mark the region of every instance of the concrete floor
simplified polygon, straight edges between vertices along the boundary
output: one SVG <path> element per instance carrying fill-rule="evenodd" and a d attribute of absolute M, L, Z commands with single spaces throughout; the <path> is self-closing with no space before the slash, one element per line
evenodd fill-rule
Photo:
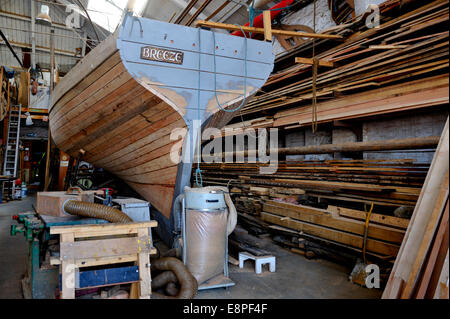
<path fill-rule="evenodd" d="M 291 298 L 295 299 L 344 298 L 356 299 L 361 298 L 380 298 L 381 290 L 363 288 L 349 282 L 348 277 L 351 269 L 325 260 L 309 260 L 299 255 L 294 254 L 274 244 L 270 240 L 266 240 L 262 248 L 269 251 L 277 258 L 276 273 L 269 273 L 265 267 L 262 275 L 256 275 L 254 271 L 254 265 L 252 261 L 247 261 L 243 270 L 236 266 L 230 265 L 230 277 L 237 285 L 227 289 L 219 289 L 200 291 L 197 298 L 202 299 L 256 299 Z M 25 240 L 21 234 L 11 238 L 9 232 L 12 221 L 11 217 L 15 214 L 32 210 L 32 206 L 35 202 L 35 198 L 28 198 L 21 201 L 16 201 L 0 205 L 0 299 L 7 298 L 22 298 L 20 279 L 25 272 L 25 266 L 27 254 L 27 246 Z"/>
<path fill-rule="evenodd" d="M 12 216 L 19 213 L 33 210 L 32 205 L 35 201 L 34 198 L 27 198 L 23 200 L 0 204 L 0 299 L 18 299 L 23 297 L 21 285 L 21 279 L 25 273 L 28 250 L 28 246 L 23 235 L 19 234 L 13 237 L 10 234 L 10 227 L 13 223 Z"/>

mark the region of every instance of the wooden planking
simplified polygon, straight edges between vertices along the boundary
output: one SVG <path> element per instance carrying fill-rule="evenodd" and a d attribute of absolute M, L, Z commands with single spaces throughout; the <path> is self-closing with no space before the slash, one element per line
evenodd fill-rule
<path fill-rule="evenodd" d="M 137 175 L 124 175 L 120 173 L 115 174 L 123 179 L 127 182 L 131 182 L 145 184 L 171 185 L 175 185 L 177 172 L 178 164 L 168 164 L 166 168 L 151 172 Z"/>
<path fill-rule="evenodd" d="M 74 67 L 71 70 L 68 75 L 61 80 L 55 88 L 51 100 L 51 106 L 55 105 L 65 93 L 73 88 L 83 80 L 86 76 L 88 74 L 99 67 L 104 61 L 106 59 L 113 55 L 117 50 L 116 43 L 119 32 L 115 32 L 104 41 L 102 42 Z"/>
<path fill-rule="evenodd" d="M 411 285 L 411 280 L 415 281 L 417 270 L 417 264 L 422 262 L 420 256 L 424 254 L 425 247 L 429 247 L 431 235 L 437 229 L 437 216 L 443 212 L 438 210 L 442 207 L 442 191 L 448 195 L 449 161 L 449 119 L 447 119 L 440 142 L 436 151 L 429 171 L 420 195 L 400 250 L 382 297 L 385 298 L 393 298 L 406 297 L 410 296 L 412 292 Z M 404 290 L 407 283 L 409 288 Z"/>
<path fill-rule="evenodd" d="M 333 101 L 318 103 L 318 117 L 320 114 L 320 120 L 337 119 L 341 119 L 356 115 L 360 116 L 375 113 L 380 113 L 390 110 L 384 105 L 400 109 L 418 107 L 422 107 L 424 104 L 421 94 L 428 96 L 430 105 L 436 105 L 445 103 L 448 99 L 448 89 L 446 93 L 445 90 L 449 84 L 449 80 L 448 76 L 439 76 L 431 80 L 420 80 L 412 82 L 407 85 L 398 85 L 388 89 L 380 89 L 369 91 L 359 94 L 353 95 L 349 98 L 335 99 Z M 281 112 L 275 115 L 274 127 L 294 124 L 303 124 L 310 120 L 311 107 L 304 107 Z M 332 117 L 338 115 L 337 117 Z"/>
<path fill-rule="evenodd" d="M 61 107 L 62 107 L 72 99 L 89 87 L 93 83 L 94 83 L 106 73 L 118 64 L 121 63 L 120 55 L 119 52 L 115 52 L 112 56 L 108 58 L 96 69 L 92 72 L 85 74 L 81 82 L 80 82 L 70 90 L 65 93 L 60 100 L 59 100 L 52 106 L 50 110 L 50 114 L 56 114 Z M 65 82 L 64 78 L 56 85 L 55 90 L 59 90 L 61 83 Z M 71 73 L 69 72 L 67 76 Z"/>
<path fill-rule="evenodd" d="M 332 216 L 328 211 L 310 207 L 299 205 L 292 205 L 292 204 L 269 201 L 263 205 L 264 212 L 266 212 L 310 223 L 339 230 L 352 233 L 363 236 L 365 229 L 365 222 L 352 220 L 345 218 Z M 390 228 L 373 224 L 370 224 L 368 232 L 368 237 L 399 244 L 402 242 L 404 235 L 404 231 Z"/>
<path fill-rule="evenodd" d="M 436 289 L 436 274 L 439 270 L 438 265 L 443 264 L 444 251 L 449 245 L 449 204 L 448 199 L 443 214 L 443 215 L 435 238 L 433 242 L 433 246 L 424 266 L 423 274 L 416 290 L 415 297 L 419 299 L 427 297 L 426 295 L 427 291 L 433 291 L 433 289 Z"/>
<path fill-rule="evenodd" d="M 104 232 L 110 232 L 114 231 L 114 235 L 121 234 L 136 234 L 138 228 L 152 228 L 157 226 L 157 221 L 150 221 L 148 222 L 131 223 L 117 224 L 103 224 L 89 225 L 67 226 L 57 226 L 51 227 L 50 232 L 51 235 L 60 234 L 68 234 L 75 233 L 74 238 L 85 237 L 95 237 L 104 236 Z"/>
<path fill-rule="evenodd" d="M 146 92 L 129 102 L 124 102 L 114 109 L 112 114 L 100 114 L 100 119 L 83 129 L 82 133 L 70 138 L 71 148 L 70 150 L 76 150 L 84 146 L 98 138 L 104 135 L 104 133 L 112 130 L 117 127 L 153 106 L 155 101 L 155 97 L 147 92 Z"/>
<path fill-rule="evenodd" d="M 409 223 L 409 219 L 379 214 L 371 214 L 370 221 L 372 223 L 374 223 L 403 229 L 407 229 Z M 366 220 L 366 212 L 341 207 L 333 206 L 328 206 L 328 211 L 338 214 L 340 216 L 354 219 L 364 221 Z"/>
<path fill-rule="evenodd" d="M 261 215 L 263 221 L 296 230 L 308 234 L 354 247 L 358 248 L 362 248 L 363 244 L 363 238 L 360 236 L 324 227 L 303 222 L 289 218 L 279 216 L 264 212 L 262 212 Z M 388 256 L 396 256 L 399 248 L 397 245 L 387 243 L 371 239 L 367 239 L 367 251 L 373 252 Z"/>
<path fill-rule="evenodd" d="M 142 164 L 138 165 L 133 165 L 133 167 L 126 169 L 121 169 L 115 170 L 115 173 L 119 175 L 123 178 L 128 178 L 135 175 L 140 175 L 160 170 L 171 166 L 178 165 L 178 163 L 172 162 L 171 158 L 170 149 L 164 149 L 164 148 L 160 150 L 164 152 L 158 158 L 156 154 L 154 155 L 156 158 L 146 161 Z"/>
<path fill-rule="evenodd" d="M 68 260 L 100 258 L 126 255 L 131 254 L 137 254 L 143 250 L 138 243 L 138 241 L 146 240 L 150 237 L 131 237 L 127 238 L 121 238 L 105 240 L 102 239 L 98 240 L 91 240 L 71 242 L 72 243 L 61 242 L 60 247 L 62 261 Z M 148 254 L 151 250 L 146 250 Z"/>
<path fill-rule="evenodd" d="M 143 116 L 143 112 L 137 115 L 126 122 L 109 131 L 110 132 L 104 132 L 104 134 L 93 141 L 85 145 L 84 149 L 91 154 L 100 153 L 107 151 L 110 147 L 109 142 L 112 140 L 119 142 L 145 129 L 150 129 L 151 125 L 155 122 L 167 116 L 168 116 L 175 112 L 170 108 L 165 107 L 165 105 L 158 105 L 151 108 L 151 110 L 156 112 L 158 115 L 153 117 L 152 120 Z"/>
<path fill-rule="evenodd" d="M 139 183 L 126 182 L 142 196 L 151 202 L 152 206 L 154 207 L 167 218 L 169 219 L 170 217 L 172 205 L 172 201 L 174 194 L 174 187 L 165 186 L 161 185 L 139 184 Z"/>
<path fill-rule="evenodd" d="M 60 269 L 62 280 L 62 299 L 75 299 L 75 289 L 76 287 L 75 276 L 78 270 L 77 267 L 88 267 L 136 261 L 139 269 L 140 298 L 150 299 L 151 289 L 150 260 L 150 255 L 157 252 L 152 246 L 151 236 L 149 228 L 158 226 L 156 221 L 149 222 L 94 225 L 58 226 L 50 228 L 50 234 L 60 234 L 60 252 L 58 260 L 52 257 L 51 264 L 54 265 L 61 264 Z M 130 237 L 131 233 L 136 235 Z M 80 239 L 75 242 L 75 238 Z"/>
<path fill-rule="evenodd" d="M 62 291 L 61 292 L 61 299 L 75 299 L 75 280 L 76 268 L 74 267 L 75 263 L 75 259 L 67 259 L 62 261 L 60 266 L 61 280 Z M 75 238 L 73 233 L 65 233 L 60 235 L 61 243 L 65 243 L 72 244 L 74 243 Z"/>
<path fill-rule="evenodd" d="M 75 260 L 75 264 L 79 267 L 88 267 L 101 266 L 107 264 L 116 264 L 120 263 L 133 262 L 137 261 L 137 254 L 129 254 L 127 255 L 111 257 L 97 258 L 83 259 L 79 259 Z M 50 257 L 50 265 L 59 265 L 62 263 L 58 257 Z M 152 250 L 152 254 L 156 254 L 156 250 Z"/>
<path fill-rule="evenodd" d="M 148 145 L 148 147 L 141 149 L 141 152 L 137 154 L 135 153 L 130 153 L 120 159 L 120 163 L 117 160 L 104 166 L 112 170 L 120 172 L 122 170 L 126 170 L 134 167 L 135 166 L 143 164 L 152 160 L 160 157 L 171 152 L 172 148 L 179 142 L 171 142 L 168 136 L 166 136 Z M 151 151 L 146 152 L 148 148 Z M 167 145 L 160 146 L 163 144 Z M 169 144 L 166 143 L 169 142 Z"/>
<path fill-rule="evenodd" d="M 91 105 L 91 107 L 80 115 L 70 117 L 71 121 L 58 128 L 54 127 L 60 131 L 63 138 L 67 138 L 76 133 L 80 130 L 97 120 L 103 115 L 104 116 L 115 110 L 116 107 L 129 100 L 132 101 L 133 97 L 140 96 L 144 91 L 131 80 L 130 80 L 117 89 L 113 94 L 110 94 L 100 101 Z M 107 106 L 102 110 L 101 106 Z M 73 125 L 69 124 L 73 121 Z"/>
<path fill-rule="evenodd" d="M 104 123 L 109 117 L 116 118 L 122 113 L 130 110 L 127 115 L 137 115 L 132 110 L 137 107 L 142 107 L 142 103 L 139 99 L 135 101 L 128 103 L 127 97 L 132 96 L 132 93 L 130 95 L 126 95 L 122 97 L 117 98 L 106 107 L 105 107 L 103 111 L 91 116 L 86 122 L 78 122 L 74 118 L 72 121 L 77 128 L 68 132 L 61 132 L 61 136 L 58 136 L 58 140 L 61 148 L 69 150 L 71 148 L 82 139 L 88 135 L 88 133 L 94 133 L 97 127 Z M 143 98 L 151 99 L 151 96 L 147 96 Z M 102 131 L 103 134 L 108 131 Z M 131 91 L 134 93 L 137 91 Z"/>
<path fill-rule="evenodd" d="M 139 295 L 140 299 L 150 299 L 151 291 L 151 283 L 150 266 L 151 268 L 150 261 L 150 254 L 146 253 L 147 252 L 139 248 L 138 253 L 139 279 Z M 138 238 L 143 238 L 150 238 L 149 228 L 139 228 L 138 231 Z M 140 240 L 138 239 L 138 244 Z"/>
<path fill-rule="evenodd" d="M 125 155 L 136 151 L 160 138 L 168 136 L 174 128 L 185 128 L 185 123 L 179 114 L 174 112 L 173 114 L 165 118 L 165 119 L 152 124 L 148 128 L 135 132 L 130 136 L 109 146 L 106 150 L 102 150 L 102 152 L 91 152 L 87 155 L 90 161 L 98 163 L 99 166 L 113 160 Z"/>
<path fill-rule="evenodd" d="M 75 109 L 75 106 L 79 105 L 90 97 L 94 94 L 98 92 L 102 92 L 101 90 L 106 84 L 110 83 L 114 83 L 121 74 L 123 77 L 126 70 L 123 64 L 119 62 L 111 68 L 106 71 L 103 75 L 94 81 L 89 83 L 89 84 L 85 89 L 78 91 L 71 93 L 72 92 L 67 93 L 72 97 L 60 102 L 56 106 L 60 105 L 62 106 L 50 113 L 55 124 L 60 120 L 62 116 L 71 111 Z"/>
<path fill-rule="evenodd" d="M 105 75 L 106 78 L 104 83 L 100 80 L 96 82 L 76 97 L 66 104 L 59 114 L 51 114 L 52 125 L 53 129 L 57 129 L 61 126 L 68 123 L 67 121 L 80 115 L 87 110 L 93 105 L 109 95 L 114 93 L 116 90 L 129 81 L 133 81 L 131 77 L 122 64 L 118 64 L 114 69 L 110 71 L 113 75 Z"/>
<path fill-rule="evenodd" d="M 448 96 L 443 89 L 437 92 L 436 97 L 441 95 L 441 99 L 432 100 L 434 88 L 444 88 L 430 79 L 441 76 L 448 79 L 448 32 L 442 32 L 442 28 L 448 20 L 448 1 L 429 3 L 412 12 L 401 11 L 402 15 L 392 19 L 392 8 L 388 6 L 383 9 L 390 14 L 381 17 L 381 24 L 379 28 L 368 29 L 359 21 L 351 22 L 345 30 L 346 34 L 353 32 L 340 46 L 326 41 L 319 41 L 316 46 L 315 56 L 320 60 L 336 64 L 333 69 L 321 71 L 316 82 L 319 97 L 327 97 L 330 101 L 319 103 L 319 111 L 327 105 L 333 107 L 332 102 L 346 101 L 352 106 L 352 97 L 365 90 L 380 88 L 376 97 L 367 100 L 379 99 L 379 108 L 374 107 L 370 112 L 360 113 L 357 107 L 347 110 L 336 108 L 319 120 L 323 122 L 338 119 L 347 119 L 431 106 L 448 103 Z M 305 117 L 298 120 L 294 117 L 287 123 L 281 123 L 281 118 L 273 125 L 266 126 L 278 126 L 311 125 L 311 74 L 309 65 L 294 65 L 296 56 L 311 57 L 312 43 L 306 43 L 277 59 L 275 68 L 278 72 L 273 74 L 259 93 L 245 105 L 241 113 L 249 119 L 263 115 L 285 116 L 284 112 L 290 112 L 294 115 L 305 112 Z M 401 104 L 389 109 L 382 106 L 392 104 L 389 99 L 383 104 L 382 99 L 398 97 L 399 93 L 388 96 L 384 96 L 384 89 L 390 89 L 395 86 L 409 88 L 412 81 L 428 79 L 430 92 L 429 96 L 411 95 L 410 99 L 414 104 L 408 103 L 407 99 L 397 101 Z M 403 49 L 381 50 L 373 50 L 368 47 L 378 45 L 398 47 L 404 45 Z M 344 29 L 338 28 L 336 33 L 344 33 Z M 339 91 L 348 94 L 343 99 Z M 342 111 L 349 111 L 344 117 Z M 360 109 L 364 109 L 365 105 L 361 105 Z M 312 61 L 303 60 L 307 63 Z"/>

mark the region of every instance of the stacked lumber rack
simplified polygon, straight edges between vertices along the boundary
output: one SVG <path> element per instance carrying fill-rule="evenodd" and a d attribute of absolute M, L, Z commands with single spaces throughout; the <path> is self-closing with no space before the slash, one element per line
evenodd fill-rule
<path fill-rule="evenodd" d="M 223 163 L 201 164 L 204 182 L 208 184 L 225 185 L 229 184 L 232 192 L 238 195 L 244 193 L 265 199 L 282 198 L 295 201 L 301 195 L 338 202 L 342 205 L 356 205 L 361 208 L 366 204 L 375 203 L 378 208 L 386 214 L 401 206 L 407 206 L 414 207 L 430 165 L 417 163 L 412 160 L 400 160 L 335 160 L 292 162 L 278 162 L 278 171 L 274 174 L 268 175 L 260 174 L 260 169 L 269 165 L 258 163 Z"/>
<path fill-rule="evenodd" d="M 150 228 L 157 227 L 157 221 L 119 224 L 66 226 L 50 227 L 50 235 L 60 234 L 60 257 L 51 259 L 51 265 L 60 265 L 61 283 L 61 299 L 75 299 L 75 288 L 86 288 L 99 287 L 98 283 L 93 285 L 82 285 L 83 275 L 89 277 L 91 272 L 98 273 L 98 269 L 81 272 L 77 269 L 83 268 L 130 263 L 134 266 L 122 266 L 123 273 L 122 278 L 128 278 L 126 282 L 103 282 L 102 286 L 130 283 L 139 283 L 139 299 L 149 299 L 151 295 L 150 255 L 157 253 L 152 242 Z"/>
<path fill-rule="evenodd" d="M 366 23 L 369 12 L 343 25 L 339 25 L 323 33 L 342 36 L 344 40 L 325 38 L 313 41 L 305 41 L 277 58 L 273 73 L 265 85 L 235 116 L 228 126 L 222 129 L 222 138 L 247 134 L 242 129 L 278 128 L 285 132 L 309 128 L 313 124 L 313 111 L 316 107 L 318 125 L 351 126 L 358 121 L 418 110 L 425 112 L 431 109 L 445 110 L 449 101 L 448 35 L 449 0 L 440 0 L 428 2 L 391 0 L 380 4 L 380 27 L 369 28 Z M 271 232 L 277 241 L 296 250 L 314 246 L 316 252 L 332 251 L 335 256 L 362 256 L 361 228 L 357 232 L 340 223 L 342 218 L 363 223 L 372 204 L 374 204 L 370 225 L 381 225 L 394 233 L 406 231 L 412 213 L 420 196 L 430 165 L 405 158 L 401 159 L 367 160 L 362 152 L 393 150 L 435 150 L 440 137 L 431 136 L 424 138 L 417 137 L 399 140 L 351 142 L 346 145 L 311 145 L 278 149 L 279 159 L 277 172 L 272 175 L 259 174 L 260 168 L 268 165 L 255 162 L 229 163 L 229 154 L 213 154 L 218 163 L 200 164 L 205 185 L 228 185 L 243 223 L 256 234 Z M 394 240 L 385 234 L 380 238 L 371 238 L 392 250 L 372 246 L 368 250 L 369 258 L 387 261 L 391 269 L 402 242 L 399 237 Z M 289 161 L 287 155 L 328 154 L 341 154 L 353 160 Z M 317 60 L 318 75 L 313 84 L 313 68 Z M 250 156 L 252 151 L 241 151 L 231 155 Z M 317 91 L 317 105 L 313 106 L 313 86 Z M 358 141 L 364 139 L 360 132 L 355 134 Z"/>
<path fill-rule="evenodd" d="M 368 28 L 365 24 L 366 15 L 351 23 L 338 26 L 333 30 L 336 35 L 346 36 L 346 41 L 337 45 L 335 41 L 328 39 L 317 39 L 315 46 L 316 58 L 330 66 L 319 66 L 317 79 L 315 85 L 317 89 L 317 123 L 331 122 L 337 120 L 352 119 L 428 107 L 433 107 L 448 103 L 448 30 L 448 1 L 438 0 L 424 5 L 419 1 L 411 1 L 417 9 L 406 11 L 411 5 L 402 7 L 404 14 L 396 18 L 390 17 L 398 14 L 399 10 L 397 4 L 401 1 L 388 1 L 381 5 L 381 24 L 379 28 Z M 296 64 L 296 58 L 312 59 L 312 41 L 308 42 L 277 58 L 274 73 L 260 91 L 236 116 L 234 123 L 241 122 L 241 115 L 245 120 L 252 121 L 259 127 L 278 127 L 289 128 L 310 125 L 312 121 L 312 66 L 308 64 Z"/>
<path fill-rule="evenodd" d="M 412 160 L 332 160 L 328 161 L 278 162 L 278 171 L 272 175 L 259 174 L 261 166 L 268 166 L 257 163 L 234 163 L 200 164 L 205 185 L 228 185 L 242 223 L 246 224 L 257 233 L 271 233 L 276 236 L 283 235 L 290 244 L 293 240 L 305 246 L 305 240 L 312 245 L 317 242 L 321 243 L 315 251 L 342 250 L 332 255 L 347 255 L 354 259 L 361 255 L 363 247 L 366 243 L 368 257 L 388 263 L 392 267 L 410 219 L 393 216 L 397 209 L 412 210 L 417 201 L 428 170 L 429 165 L 416 163 Z M 368 241 L 363 244 L 364 226 L 368 210 L 373 202 L 374 208 L 370 220 Z M 299 245 L 295 244 L 294 249 L 300 249 Z M 381 231 L 377 235 L 372 232 Z"/>

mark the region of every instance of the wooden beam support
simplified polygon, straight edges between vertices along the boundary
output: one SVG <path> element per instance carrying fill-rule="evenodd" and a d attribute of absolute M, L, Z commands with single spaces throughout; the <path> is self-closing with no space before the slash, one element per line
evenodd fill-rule
<path fill-rule="evenodd" d="M 296 63 L 312 65 L 314 65 L 314 61 L 313 59 L 297 57 L 296 56 L 295 61 Z M 319 66 L 330 67 L 334 67 L 334 63 L 332 62 L 327 61 L 323 60 L 319 60 Z"/>
<path fill-rule="evenodd" d="M 241 31 L 255 33 L 264 34 L 265 32 L 264 28 L 259 28 L 244 26 L 239 27 L 235 25 L 215 22 L 199 20 L 194 23 L 195 27 L 207 27 L 212 28 L 223 29 L 231 31 Z M 281 35 L 297 37 L 315 38 L 322 39 L 334 39 L 339 40 L 344 38 L 338 35 L 332 35 L 315 33 L 299 32 L 283 30 L 272 29 L 272 35 Z"/>
<path fill-rule="evenodd" d="M 273 40 L 272 33 L 272 29 L 271 12 L 267 10 L 263 12 L 264 31 L 264 37 L 266 42 L 272 42 Z"/>

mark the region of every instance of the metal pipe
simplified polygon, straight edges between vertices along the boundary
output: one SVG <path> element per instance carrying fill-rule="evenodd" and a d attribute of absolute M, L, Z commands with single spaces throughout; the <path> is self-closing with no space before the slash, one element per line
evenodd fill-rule
<path fill-rule="evenodd" d="M 182 232 L 183 248 L 182 246 L 183 251 L 182 254 L 183 264 L 186 264 L 186 235 L 186 222 L 185 203 L 185 197 L 183 197 L 182 200 Z"/>
<path fill-rule="evenodd" d="M 36 33 L 35 24 L 35 19 L 36 15 L 35 10 L 35 1 L 33 0 L 31 0 L 31 42 L 32 46 L 31 63 L 33 69 L 36 69 L 36 44 L 35 31 Z"/>
<path fill-rule="evenodd" d="M 1 29 L 0 31 L 0 35 L 3 40 L 11 52 L 18 62 L 21 67 L 23 68 L 23 66 L 22 62 L 18 57 L 11 45 L 6 37 L 3 33 Z"/>
<path fill-rule="evenodd" d="M 54 32 L 55 32 L 54 28 L 51 28 L 50 33 L 50 93 L 51 95 L 54 89 L 54 81 L 55 75 L 54 71 L 55 65 L 55 55 L 54 36 Z"/>

